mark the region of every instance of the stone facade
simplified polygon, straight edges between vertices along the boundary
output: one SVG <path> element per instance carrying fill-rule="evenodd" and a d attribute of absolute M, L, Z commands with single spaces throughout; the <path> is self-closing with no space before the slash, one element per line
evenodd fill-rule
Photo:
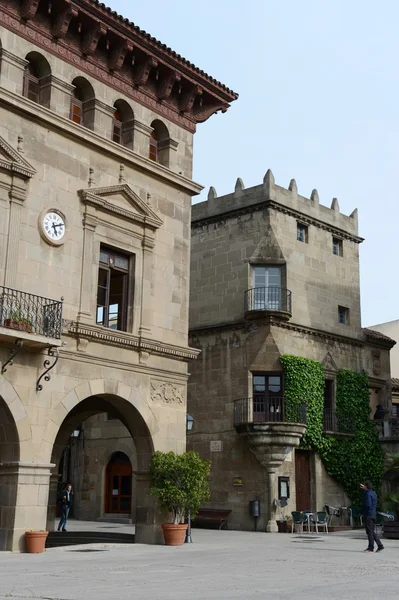
<path fill-rule="evenodd" d="M 327 474 L 319 457 L 294 448 L 299 443 L 282 437 L 275 424 L 255 424 L 256 377 L 268 376 L 272 410 L 283 410 L 284 383 L 280 355 L 291 354 L 322 362 L 331 393 L 329 409 L 334 416 L 334 391 L 336 372 L 342 368 L 358 371 L 365 369 L 369 375 L 372 407 L 380 403 L 389 408 L 391 401 L 389 349 L 394 343 L 388 338 L 360 328 L 359 237 L 356 209 L 349 217 L 340 213 L 337 199 L 333 199 L 331 208 L 321 205 L 316 190 L 307 198 L 299 194 L 295 180 L 291 181 L 288 190 L 276 185 L 272 173 L 268 171 L 261 185 L 246 190 L 238 178 L 234 193 L 221 197 L 211 188 L 207 200 L 193 206 L 192 217 L 190 311 L 190 344 L 202 352 L 191 365 L 188 393 L 188 410 L 194 419 L 194 427 L 188 438 L 188 446 L 212 461 L 210 506 L 232 509 L 229 522 L 232 528 L 251 529 L 255 525 L 248 509 L 249 501 L 257 499 L 261 502 L 260 528 L 276 529 L 273 502 L 279 496 L 278 477 L 288 477 L 290 490 L 286 515 L 296 509 L 322 510 L 324 505 L 347 506 L 349 502 L 343 490 Z M 237 427 L 235 410 L 247 406 L 252 425 Z M 268 448 L 266 435 L 275 437 L 277 443 Z M 283 478 L 279 486 L 287 484 Z"/>
<path fill-rule="evenodd" d="M 159 515 L 147 492 L 149 459 L 154 450 L 185 450 L 187 363 L 198 354 L 187 345 L 191 198 L 202 188 L 192 181 L 192 141 L 196 125 L 220 109 L 224 111 L 237 95 L 99 3 L 56 0 L 50 4 L 10 1 L 3 3 L 0 18 L 0 289 L 1 296 L 0 357 L 0 549 L 22 549 L 24 530 L 53 528 L 59 460 L 71 434 L 82 421 L 100 413 L 113 413 L 124 425 L 133 439 L 136 453 L 134 469 L 136 541 L 153 542 L 159 539 Z M 167 394 L 171 389 L 175 395 L 172 402 Z"/>

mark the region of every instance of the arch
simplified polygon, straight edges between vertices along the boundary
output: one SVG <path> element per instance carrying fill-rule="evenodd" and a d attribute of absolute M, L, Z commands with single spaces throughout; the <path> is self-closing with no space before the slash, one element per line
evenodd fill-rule
<path fill-rule="evenodd" d="M 119 99 L 114 104 L 115 114 L 114 112 L 112 137 L 113 141 L 129 148 L 133 148 L 134 115 L 133 109 L 131 107 L 125 100 Z"/>
<path fill-rule="evenodd" d="M 36 51 L 29 52 L 25 58 L 28 62 L 27 66 L 25 68 L 23 91 L 23 95 L 30 100 L 48 108 L 50 107 L 51 87 L 51 68 L 49 63 L 45 57 Z"/>
<path fill-rule="evenodd" d="M 91 83 L 86 79 L 84 77 L 78 76 L 72 82 L 75 88 L 72 94 L 71 103 L 71 110 L 70 117 L 73 122 L 93 130 L 94 128 L 95 104 L 94 106 L 95 94 L 94 89 Z"/>
<path fill-rule="evenodd" d="M 160 119 L 156 119 L 150 124 L 153 129 L 150 137 L 149 156 L 150 159 L 167 167 L 169 166 L 169 157 L 170 139 L 169 132 L 165 124 Z"/>
<path fill-rule="evenodd" d="M 0 407 L 3 406 L 3 414 L 7 414 L 7 422 L 12 423 L 12 430 L 15 426 L 16 438 L 12 437 L 14 443 L 18 445 L 18 451 L 13 451 L 14 458 L 12 460 L 32 462 L 33 458 L 32 432 L 30 422 L 25 407 L 11 383 L 4 376 L 0 376 Z M 0 463 L 6 460 L 2 458 L 0 453 Z"/>

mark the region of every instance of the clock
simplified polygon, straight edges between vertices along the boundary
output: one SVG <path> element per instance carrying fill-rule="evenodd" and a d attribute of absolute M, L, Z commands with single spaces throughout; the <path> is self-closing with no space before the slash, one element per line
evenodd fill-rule
<path fill-rule="evenodd" d="M 59 210 L 55 209 L 45 209 L 41 214 L 39 218 L 39 228 L 42 238 L 47 242 L 53 245 L 60 245 L 64 243 L 66 231 L 66 223 L 65 218 Z"/>

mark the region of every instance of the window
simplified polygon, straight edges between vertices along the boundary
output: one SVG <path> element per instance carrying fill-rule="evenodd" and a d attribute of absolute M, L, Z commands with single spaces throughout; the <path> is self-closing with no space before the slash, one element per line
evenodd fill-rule
<path fill-rule="evenodd" d="M 114 114 L 113 123 L 113 130 L 112 137 L 113 141 L 119 144 L 122 144 L 122 118 L 120 113 L 117 109 Z"/>
<path fill-rule="evenodd" d="M 399 404 L 395 403 L 393 403 L 392 406 L 392 418 L 398 419 L 399 417 Z"/>
<path fill-rule="evenodd" d="M 278 498 L 279 500 L 284 499 L 288 500 L 290 497 L 290 488 L 289 481 L 290 483 L 289 477 L 288 477 L 282 476 L 284 477 L 278 477 Z"/>
<path fill-rule="evenodd" d="M 282 386 L 282 378 L 280 373 L 253 373 L 253 416 L 254 422 L 264 421 L 268 422 L 273 421 L 283 421 Z"/>
<path fill-rule="evenodd" d="M 253 269 L 254 278 L 253 305 L 253 310 L 282 310 L 281 272 L 281 267 L 277 266 L 254 266 Z"/>
<path fill-rule="evenodd" d="M 335 381 L 326 379 L 325 381 L 324 398 L 324 409 L 329 411 L 333 411 L 332 410 L 334 406 L 334 382 Z"/>
<path fill-rule="evenodd" d="M 128 290 L 129 268 L 129 257 L 115 252 L 109 249 L 102 247 L 100 253 L 100 261 L 98 278 L 97 307 L 96 323 L 116 330 L 126 331 L 127 321 Z"/>
<path fill-rule="evenodd" d="M 301 223 L 297 223 L 297 240 L 304 243 L 308 243 L 308 226 Z"/>
<path fill-rule="evenodd" d="M 335 237 L 332 238 L 333 246 L 333 254 L 337 256 L 343 256 L 343 240 Z"/>
<path fill-rule="evenodd" d="M 75 123 L 79 124 L 83 124 L 83 105 L 82 101 L 77 98 L 74 93 L 72 97 L 71 106 L 71 120 Z"/>
<path fill-rule="evenodd" d="M 159 162 L 158 157 L 158 140 L 155 131 L 151 132 L 150 141 L 149 158 L 155 162 Z"/>
<path fill-rule="evenodd" d="M 75 88 L 72 94 L 71 103 L 71 111 L 70 118 L 75 123 L 81 125 L 90 129 L 94 129 L 95 109 L 95 99 L 94 90 L 91 84 L 84 77 L 78 77 L 73 80 L 72 84 Z"/>
<path fill-rule="evenodd" d="M 349 324 L 349 309 L 345 307 L 339 306 L 338 307 L 338 320 L 340 324 Z"/>
<path fill-rule="evenodd" d="M 34 102 L 39 103 L 40 91 L 40 87 L 38 75 L 36 70 L 30 62 L 25 69 L 24 82 L 24 96 L 30 100 Z"/>

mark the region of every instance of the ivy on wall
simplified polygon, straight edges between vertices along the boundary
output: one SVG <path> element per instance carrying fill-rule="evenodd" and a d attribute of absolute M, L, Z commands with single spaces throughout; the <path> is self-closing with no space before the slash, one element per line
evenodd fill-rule
<path fill-rule="evenodd" d="M 336 409 L 338 417 L 352 417 L 354 426 L 354 435 L 349 440 L 324 436 L 323 418 L 324 410 L 324 372 L 321 364 L 310 359 L 284 354 L 280 359 L 284 370 L 285 394 L 288 410 L 306 401 L 307 421 L 307 429 L 301 443 L 301 447 L 317 451 L 324 463 L 327 471 L 345 490 L 352 502 L 359 505 L 362 497 L 359 483 L 368 479 L 372 481 L 375 489 L 379 490 L 383 470 L 384 454 L 378 439 L 378 433 L 370 417 L 369 392 L 367 373 L 358 373 L 346 370 L 339 370 L 336 379 Z"/>

